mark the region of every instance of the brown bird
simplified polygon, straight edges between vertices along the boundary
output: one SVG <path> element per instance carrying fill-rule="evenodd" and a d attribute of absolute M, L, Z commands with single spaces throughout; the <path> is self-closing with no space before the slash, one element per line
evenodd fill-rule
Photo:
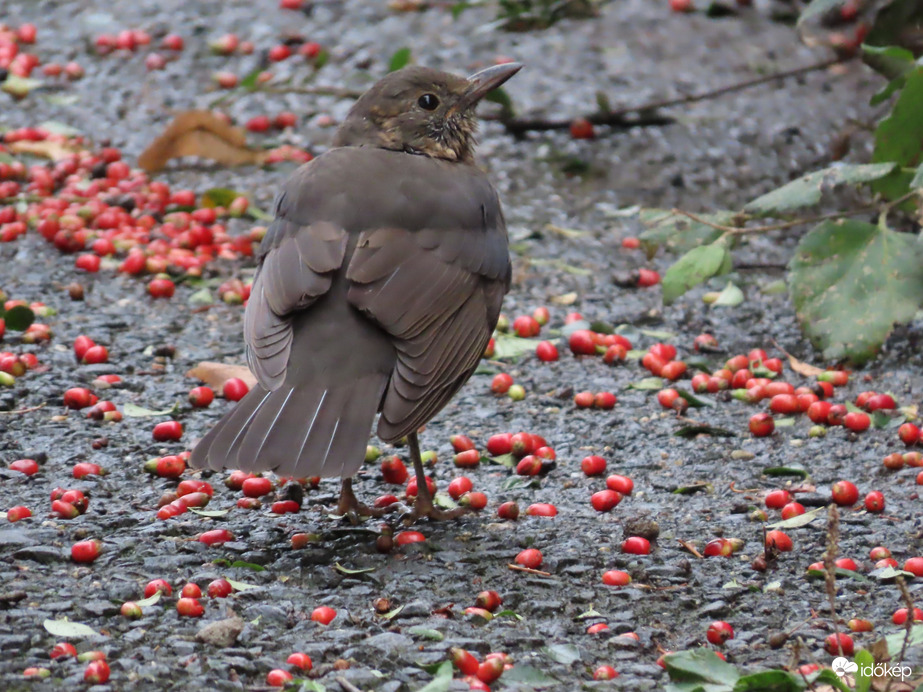
<path fill-rule="evenodd" d="M 333 148 L 295 171 L 275 201 L 275 217 L 260 246 L 258 268 L 243 323 L 249 365 L 259 384 L 196 445 L 191 458 L 192 466 L 273 472 L 285 476 L 342 476 L 339 513 L 380 514 L 355 499 L 351 479 L 363 462 L 370 429 L 379 411 L 377 435 L 389 443 L 407 437 L 419 486 L 413 515 L 441 519 L 460 515 L 435 508 L 425 480 L 416 431 L 440 411 L 473 373 L 494 329 L 511 274 L 507 234 L 498 194 L 474 160 L 477 103 L 521 69 L 518 63 L 487 68 L 467 79 L 432 69 L 412 66 L 387 75 L 357 101 L 336 134 Z"/>

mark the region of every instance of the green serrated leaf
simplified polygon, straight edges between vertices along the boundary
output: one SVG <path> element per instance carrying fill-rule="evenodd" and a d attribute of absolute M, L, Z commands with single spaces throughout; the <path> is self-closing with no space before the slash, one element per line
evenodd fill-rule
<path fill-rule="evenodd" d="M 663 300 L 665 304 L 670 304 L 690 289 L 717 275 L 724 265 L 729 252 L 727 243 L 720 239 L 710 244 L 693 248 L 677 260 L 665 273 L 662 280 L 662 288 Z"/>
<path fill-rule="evenodd" d="M 389 72 L 393 72 L 403 68 L 409 64 L 412 56 L 411 49 L 408 47 L 402 47 L 396 51 L 391 57 L 389 61 Z"/>
<path fill-rule="evenodd" d="M 168 409 L 160 410 L 152 410 L 129 402 L 123 405 L 122 412 L 124 416 L 142 418 L 146 417 L 163 416 L 171 415 L 175 413 L 179 410 L 179 405 L 176 404 Z"/>
<path fill-rule="evenodd" d="M 872 357 L 891 331 L 895 323 L 907 322 L 913 318 L 923 299 L 923 248 L 915 236 L 899 233 L 858 220 L 823 221 L 802 238 L 790 263 L 790 283 L 792 299 L 804 332 L 829 360 L 848 358 L 856 362 L 862 362 Z"/>
<path fill-rule="evenodd" d="M 19 331 L 23 331 L 35 322 L 35 314 L 29 307 L 18 305 L 5 312 L 0 311 L 0 316 L 4 319 L 6 328 L 12 330 Z"/>
<path fill-rule="evenodd" d="M 703 648 L 698 648 L 665 655 L 663 661 L 672 682 L 696 682 L 709 683 L 733 687 L 739 679 L 740 675 L 735 667 L 725 662 L 711 650 Z"/>
<path fill-rule="evenodd" d="M 788 183 L 748 203 L 744 208 L 744 212 L 757 216 L 781 215 L 805 207 L 816 205 L 821 201 L 823 192 L 844 184 L 855 185 L 877 181 L 892 173 L 897 165 L 893 156 L 874 159 L 883 163 L 861 164 L 852 164 L 838 163 L 824 169 L 812 172 Z"/>
<path fill-rule="evenodd" d="M 875 143 L 871 161 L 884 161 L 895 162 L 899 166 L 918 166 L 923 155 L 923 118 L 919 117 L 923 109 L 923 66 L 918 66 L 907 73 L 905 82 L 889 116 L 880 122 L 875 132 Z M 914 175 L 897 169 L 873 185 L 873 190 L 890 199 L 894 199 L 903 195 L 908 191 L 910 182 Z"/>
<path fill-rule="evenodd" d="M 807 525 L 819 518 L 822 513 L 826 513 L 827 507 L 818 507 L 803 514 L 792 517 L 788 519 L 773 523 L 766 527 L 770 529 L 783 528 L 795 528 Z"/>
<path fill-rule="evenodd" d="M 334 569 L 344 574 L 348 575 L 368 573 L 375 571 L 375 567 L 369 568 L 350 569 L 343 566 L 338 562 L 334 564 Z"/>
<path fill-rule="evenodd" d="M 59 620 L 46 619 L 43 622 L 44 629 L 54 636 L 66 638 L 80 638 L 90 636 L 100 636 L 93 628 L 78 622 L 73 622 L 65 619 Z"/>
<path fill-rule="evenodd" d="M 433 679 L 418 692 L 447 692 L 452 683 L 453 673 L 452 663 L 448 661 L 440 663 Z"/>
<path fill-rule="evenodd" d="M 698 246 L 710 244 L 722 236 L 723 232 L 705 223 L 695 221 L 684 215 L 661 209 L 642 209 L 639 214 L 639 221 L 648 228 L 638 237 L 649 260 L 661 245 L 670 252 L 685 253 Z M 719 225 L 727 226 L 733 223 L 736 212 L 728 211 L 720 211 L 709 214 L 698 215 L 701 219 Z"/>
<path fill-rule="evenodd" d="M 258 586 L 226 578 L 226 580 L 231 586 L 235 591 L 245 591 L 254 589 L 259 588 Z"/>

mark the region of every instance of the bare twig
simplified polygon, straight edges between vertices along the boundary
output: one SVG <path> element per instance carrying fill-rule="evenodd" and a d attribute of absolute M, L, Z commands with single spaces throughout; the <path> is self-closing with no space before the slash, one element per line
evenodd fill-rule
<path fill-rule="evenodd" d="M 842 645 L 839 635 L 839 631 L 836 613 L 836 566 L 835 562 L 838 551 L 839 531 L 839 514 L 836 504 L 831 504 L 828 511 L 827 544 L 824 555 L 825 579 L 825 589 L 829 604 L 834 634 L 839 654 L 843 656 Z"/>
<path fill-rule="evenodd" d="M 914 601 L 907 587 L 903 576 L 899 575 L 894 579 L 907 609 L 907 618 L 905 624 L 905 634 L 900 653 L 898 657 L 898 662 L 903 662 L 907 650 L 914 625 L 916 621 L 914 617 Z M 889 692 L 894 678 L 889 678 L 889 680 L 884 692 Z"/>
<path fill-rule="evenodd" d="M 336 681 L 340 686 L 344 692 L 362 692 L 361 690 L 343 677 L 337 677 Z"/>
<path fill-rule="evenodd" d="M 524 572 L 535 575 L 542 576 L 550 577 L 553 575 L 551 573 L 543 571 L 525 567 L 519 565 L 513 564 L 508 564 L 508 568 L 512 570 Z"/>
<path fill-rule="evenodd" d="M 820 62 L 747 80 L 708 91 L 676 98 L 658 100 L 637 106 L 630 106 L 604 112 L 590 114 L 583 117 L 594 125 L 603 125 L 615 127 L 631 127 L 669 124 L 673 122 L 672 118 L 651 114 L 655 110 L 708 100 L 780 79 L 797 76 L 825 69 L 842 62 L 843 58 L 832 58 Z M 543 131 L 568 129 L 575 118 L 563 119 L 535 119 L 494 117 L 489 119 L 500 120 L 510 134 L 520 134 L 530 131 Z"/>
<path fill-rule="evenodd" d="M 692 554 L 696 557 L 700 559 L 704 559 L 704 557 L 697 549 L 693 544 L 689 542 L 682 539 L 677 539 L 678 543 L 686 550 Z"/>
<path fill-rule="evenodd" d="M 874 211 L 878 207 L 870 206 L 854 210 L 837 212 L 760 226 L 745 227 L 729 226 L 715 223 L 693 213 L 678 209 L 673 209 L 672 213 L 685 216 L 697 222 L 724 232 L 728 235 L 740 235 L 764 233 L 779 230 L 786 230 L 797 226 L 809 224 L 827 220 L 846 217 Z"/>
<path fill-rule="evenodd" d="M 39 405 L 20 409 L 5 411 L 0 411 L 0 414 L 5 415 L 16 415 L 28 413 L 36 411 L 41 409 L 45 407 L 47 402 L 45 402 Z"/>

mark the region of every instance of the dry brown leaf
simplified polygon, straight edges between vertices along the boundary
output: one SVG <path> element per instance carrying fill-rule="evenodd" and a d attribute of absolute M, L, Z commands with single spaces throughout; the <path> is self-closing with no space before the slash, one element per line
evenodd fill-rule
<path fill-rule="evenodd" d="M 826 371 L 826 369 L 817 367 L 799 360 L 789 353 L 776 342 L 773 339 L 773 343 L 788 359 L 790 367 L 797 373 L 807 377 L 814 377 Z"/>
<path fill-rule="evenodd" d="M 187 377 L 198 379 L 214 389 L 221 389 L 227 380 L 234 378 L 238 378 L 244 381 L 249 388 L 253 388 L 258 382 L 246 365 L 238 365 L 207 361 L 203 361 L 186 373 Z"/>
<path fill-rule="evenodd" d="M 9 150 L 15 153 L 22 154 L 32 155 L 50 159 L 54 161 L 68 158 L 75 153 L 81 151 L 80 147 L 69 146 L 65 143 L 59 141 L 49 140 L 44 140 L 40 141 L 20 141 L 9 144 Z"/>
<path fill-rule="evenodd" d="M 209 111 L 194 110 L 183 112 L 176 116 L 160 137 L 155 140 L 138 158 L 138 166 L 150 172 L 160 171 L 172 159 L 187 156 L 194 156 L 212 160 L 226 166 L 261 164 L 265 160 L 266 151 L 247 148 L 244 130 L 230 125 Z"/>

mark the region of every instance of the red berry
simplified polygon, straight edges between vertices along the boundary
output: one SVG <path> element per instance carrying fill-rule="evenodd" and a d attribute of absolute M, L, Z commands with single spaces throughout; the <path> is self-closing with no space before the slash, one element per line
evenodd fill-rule
<path fill-rule="evenodd" d="M 602 580 L 604 584 L 611 586 L 626 586 L 632 582 L 630 575 L 626 572 L 618 570 L 608 570 L 602 576 Z"/>
<path fill-rule="evenodd" d="M 167 34 L 162 41 L 162 47 L 168 50 L 179 51 L 183 50 L 184 46 L 184 39 L 180 36 L 176 34 Z"/>
<path fill-rule="evenodd" d="M 287 664 L 298 668 L 302 671 L 307 672 L 311 670 L 313 666 L 311 658 L 307 654 L 299 652 L 291 653 L 286 661 Z"/>
<path fill-rule="evenodd" d="M 536 347 L 536 354 L 539 359 L 544 362 L 551 362 L 559 360 L 559 352 L 555 345 L 549 341 L 541 341 Z"/>
<path fill-rule="evenodd" d="M 179 440 L 182 436 L 183 432 L 182 424 L 177 421 L 167 421 L 159 423 L 155 426 L 152 432 L 153 439 L 158 442 Z"/>
<path fill-rule="evenodd" d="M 102 544 L 101 541 L 93 539 L 74 543 L 71 549 L 71 557 L 74 562 L 83 563 L 91 563 L 99 556 Z"/>
<path fill-rule="evenodd" d="M 693 0 L 670 0 L 670 7 L 673 12 L 682 13 L 686 13 L 694 11 L 694 7 Z"/>
<path fill-rule="evenodd" d="M 683 362 L 674 360 L 666 363 L 662 366 L 660 375 L 666 379 L 673 381 L 680 379 L 686 372 L 688 366 Z"/>
<path fill-rule="evenodd" d="M 463 495 L 471 490 L 473 486 L 471 480 L 464 476 L 462 476 L 452 480 L 448 486 L 448 493 L 453 499 L 458 500 Z"/>
<path fill-rule="evenodd" d="M 591 504 L 596 511 L 603 512 L 609 511 L 619 504 L 622 498 L 620 494 L 613 490 L 607 489 L 594 493 L 591 497 Z"/>
<path fill-rule="evenodd" d="M 73 477 L 79 479 L 83 478 L 89 475 L 103 475 L 103 471 L 100 465 L 89 462 L 81 462 L 74 465 L 72 472 Z"/>
<path fill-rule="evenodd" d="M 494 457 L 512 453 L 512 433 L 503 433 L 492 436 L 488 439 L 487 446 L 488 454 Z"/>
<path fill-rule="evenodd" d="M 574 395 L 574 403 L 577 408 L 589 408 L 593 407 L 595 401 L 595 397 L 593 393 L 588 391 L 584 391 Z"/>
<path fill-rule="evenodd" d="M 552 503 L 533 503 L 526 509 L 526 514 L 530 516 L 553 517 L 557 515 L 557 508 Z"/>
<path fill-rule="evenodd" d="M 249 391 L 249 387 L 241 378 L 230 378 L 223 384 L 223 394 L 224 398 L 230 401 L 240 401 Z"/>
<path fill-rule="evenodd" d="M 297 117 L 294 113 L 286 111 L 287 112 L 282 112 L 276 115 L 273 121 L 273 126 L 277 129 L 286 129 L 295 127 L 297 123 Z"/>
<path fill-rule="evenodd" d="M 165 579 L 156 579 L 151 581 L 146 585 L 143 593 L 145 598 L 150 598 L 156 593 L 160 592 L 164 596 L 170 597 L 173 591 L 171 585 Z"/>
<path fill-rule="evenodd" d="M 453 458 L 453 462 L 457 468 L 473 468 L 478 466 L 480 462 L 480 452 L 474 448 L 457 454 Z"/>
<path fill-rule="evenodd" d="M 319 606 L 312 611 L 311 620 L 318 622 L 324 625 L 328 625 L 336 616 L 336 610 L 327 606 Z"/>
<path fill-rule="evenodd" d="M 610 392 L 600 392 L 595 395 L 593 403 L 596 408 L 604 410 L 611 410 L 615 405 L 617 401 L 616 396 Z"/>
<path fill-rule="evenodd" d="M 584 473 L 588 476 L 592 476 L 599 475 L 605 472 L 606 466 L 606 459 L 596 455 L 592 455 L 584 458 L 581 462 L 581 467 Z"/>
<path fill-rule="evenodd" d="M 214 401 L 214 392 L 210 387 L 204 386 L 199 386 L 190 390 L 188 397 L 191 405 L 197 408 L 201 408 L 209 406 Z"/>
<path fill-rule="evenodd" d="M 291 50 L 286 44 L 279 44 L 270 48 L 268 55 L 269 60 L 273 62 L 280 62 L 285 60 L 291 56 Z"/>
<path fill-rule="evenodd" d="M 658 272 L 644 268 L 638 270 L 638 276 L 637 285 L 640 287 L 648 287 L 656 285 L 660 283 L 661 278 Z"/>
<path fill-rule="evenodd" d="M 248 120 L 245 125 L 246 129 L 251 132 L 260 133 L 268 131 L 271 126 L 271 121 L 267 115 L 259 115 Z"/>
<path fill-rule="evenodd" d="M 771 435 L 775 429 L 775 425 L 774 421 L 770 415 L 765 413 L 759 413 L 751 417 L 749 423 L 750 432 L 756 437 L 765 437 Z"/>
<path fill-rule="evenodd" d="M 211 581 L 207 588 L 207 595 L 211 598 L 225 598 L 233 591 L 233 587 L 231 585 L 226 579 L 221 578 Z"/>
<path fill-rule="evenodd" d="M 594 670 L 593 677 L 594 680 L 610 680 L 619 676 L 619 673 L 611 666 L 607 665 L 603 665 L 598 667 Z"/>
<path fill-rule="evenodd" d="M 16 522 L 28 518 L 32 516 L 31 510 L 24 506 L 19 505 L 11 508 L 7 511 L 7 520 L 10 522 Z"/>
<path fill-rule="evenodd" d="M 284 687 L 288 682 L 293 680 L 293 675 L 288 671 L 281 669 L 273 669 L 268 672 L 266 676 L 266 684 L 271 687 Z"/>
<path fill-rule="evenodd" d="M 381 471 L 384 478 L 385 482 L 398 485 L 402 485 L 406 483 L 409 475 L 405 465 L 397 456 L 392 456 L 384 459 L 381 464 Z"/>
<path fill-rule="evenodd" d="M 707 627 L 706 637 L 709 643 L 717 646 L 722 645 L 728 640 L 734 638 L 734 631 L 732 627 L 729 623 L 722 621 L 714 621 Z"/>
<path fill-rule="evenodd" d="M 823 424 L 827 423 L 832 406 L 833 405 L 826 401 L 817 401 L 810 405 L 807 410 L 807 415 L 811 421 L 817 424 Z"/>
<path fill-rule="evenodd" d="M 464 435 L 453 435 L 450 439 L 453 449 L 457 453 L 475 449 L 475 445 L 471 439 Z"/>
<path fill-rule="evenodd" d="M 570 123 L 570 134 L 573 139 L 593 139 L 595 136 L 594 126 L 590 121 L 585 118 L 577 118 Z"/>
<path fill-rule="evenodd" d="M 859 492 L 857 487 L 852 482 L 845 480 L 836 481 L 832 486 L 832 499 L 837 505 L 844 506 L 852 506 L 859 500 Z"/>
<path fill-rule="evenodd" d="M 20 459 L 10 463 L 8 469 L 19 472 L 29 476 L 33 475 L 39 471 L 39 464 L 33 459 Z"/>
<path fill-rule="evenodd" d="M 423 542 L 426 540 L 424 535 L 420 532 L 416 531 L 402 531 L 395 535 L 394 539 L 397 544 L 402 546 L 410 544 Z"/>
<path fill-rule="evenodd" d="M 616 474 L 612 474 L 607 477 L 606 482 L 607 488 L 617 492 L 622 495 L 630 495 L 633 490 L 633 481 L 629 478 L 625 476 Z"/>
<path fill-rule="evenodd" d="M 479 663 L 473 654 L 463 649 L 456 647 L 452 647 L 449 651 L 454 666 L 464 675 L 476 675 L 479 666 Z"/>
<path fill-rule="evenodd" d="M 110 676 L 110 668 L 105 660 L 92 660 L 87 666 L 84 672 L 84 681 L 94 684 L 103 684 L 107 682 Z"/>
<path fill-rule="evenodd" d="M 536 569 L 542 565 L 543 557 L 540 551 L 536 549 L 525 549 L 518 554 L 515 559 L 515 563 L 531 569 Z"/>
<path fill-rule="evenodd" d="M 201 598 L 201 591 L 200 587 L 196 584 L 191 582 L 184 585 L 181 591 L 181 596 L 185 598 Z"/>
<path fill-rule="evenodd" d="M 515 521 L 518 517 L 520 512 L 518 504 L 514 502 L 504 502 L 498 508 L 497 513 L 498 517 L 502 519 Z"/>
<path fill-rule="evenodd" d="M 519 432 L 511 436 L 511 452 L 513 456 L 521 458 L 532 453 L 535 447 L 535 441 L 529 433 Z"/>
<path fill-rule="evenodd" d="M 500 373 L 495 375 L 491 384 L 491 392 L 498 394 L 504 394 L 508 392 L 513 383 L 513 379 L 508 373 Z"/>
<path fill-rule="evenodd" d="M 912 446 L 919 441 L 921 432 L 919 427 L 912 423 L 903 423 L 898 429 L 898 436 L 905 445 Z"/>
<path fill-rule="evenodd" d="M 103 346 L 95 345 L 87 349 L 81 361 L 86 364 L 99 364 L 108 362 L 108 350 Z"/>
<path fill-rule="evenodd" d="M 848 635 L 844 633 L 836 633 L 828 636 L 825 640 L 824 647 L 828 654 L 832 656 L 844 656 L 851 657 L 854 652 L 854 644 L 852 638 Z"/>
<path fill-rule="evenodd" d="M 218 545 L 235 539 L 232 533 L 226 529 L 215 529 L 213 530 L 207 531 L 199 535 L 198 540 L 200 542 L 207 545 Z"/>
<path fill-rule="evenodd" d="M 650 553 L 650 543 L 646 538 L 634 536 L 627 539 L 621 544 L 621 550 L 625 553 L 641 555 L 646 555 Z"/>
<path fill-rule="evenodd" d="M 904 561 L 903 570 L 911 573 L 917 577 L 923 577 L 923 557 L 914 557 Z"/>
<path fill-rule="evenodd" d="M 873 623 L 867 620 L 857 618 L 853 618 L 848 621 L 847 625 L 850 630 L 854 632 L 865 632 L 872 631 L 874 627 Z"/>
<path fill-rule="evenodd" d="M 570 335 L 568 343 L 570 349 L 574 355 L 597 355 L 597 344 L 593 332 L 586 330 L 576 330 Z"/>
<path fill-rule="evenodd" d="M 197 598 L 188 597 L 184 597 L 177 600 L 176 607 L 177 613 L 182 617 L 187 617 L 196 618 L 202 616 L 204 612 L 204 608 Z"/>
<path fill-rule="evenodd" d="M 884 511 L 885 505 L 885 499 L 883 494 L 879 491 L 871 491 L 865 496 L 864 504 L 867 511 L 874 513 L 879 513 Z"/>
<path fill-rule="evenodd" d="M 843 425 L 853 432 L 861 432 L 867 430 L 870 426 L 871 420 L 868 414 L 863 412 L 850 412 L 845 415 L 843 419 Z"/>
<path fill-rule="evenodd" d="M 800 411 L 800 407 L 798 399 L 794 394 L 777 394 L 770 399 L 769 407 L 772 412 L 782 415 L 791 415 Z"/>
<path fill-rule="evenodd" d="M 785 520 L 792 518 L 792 517 L 801 515 L 805 513 L 805 508 L 799 502 L 789 502 L 782 508 L 781 513 L 782 519 Z"/>
<path fill-rule="evenodd" d="M 888 394 L 875 394 L 867 400 L 867 410 L 871 412 L 879 410 L 894 410 L 897 406 L 896 402 L 892 396 Z"/>
<path fill-rule="evenodd" d="M 778 489 L 770 492 L 765 496 L 764 501 L 766 507 L 773 509 L 780 509 L 792 501 L 792 495 L 786 490 L 782 489 Z"/>
<path fill-rule="evenodd" d="M 719 556 L 724 557 L 728 557 L 732 555 L 734 551 L 732 543 L 728 540 L 724 538 L 715 538 L 708 542 L 703 550 L 703 554 L 707 557 L 715 557 Z"/>
<path fill-rule="evenodd" d="M 790 552 L 793 548 L 793 543 L 790 537 L 782 531 L 778 530 L 773 530 L 766 533 L 766 544 L 767 548 L 771 548 L 781 552 Z"/>
<path fill-rule="evenodd" d="M 488 590 L 480 592 L 476 598 L 476 606 L 484 609 L 490 612 L 496 611 L 502 603 L 502 600 L 496 591 Z"/>
<path fill-rule="evenodd" d="M 155 278 L 148 283 L 148 293 L 154 298 L 169 298 L 173 296 L 175 292 L 175 285 L 173 281 L 167 278 Z"/>
<path fill-rule="evenodd" d="M 263 477 L 253 477 L 245 480 L 241 485 L 243 493 L 246 497 L 253 497 L 255 498 L 262 497 L 272 492 L 273 486 L 272 482 L 269 478 Z"/>
<path fill-rule="evenodd" d="M 67 408 L 76 409 L 80 409 L 88 407 L 96 403 L 97 399 L 87 388 L 72 388 L 65 391 L 63 398 L 63 403 Z"/>
<path fill-rule="evenodd" d="M 532 316 L 519 316 L 513 321 L 512 326 L 513 331 L 520 337 L 525 338 L 536 336 L 540 331 L 541 327 L 537 321 Z"/>
<path fill-rule="evenodd" d="M 666 409 L 673 409 L 681 398 L 679 392 L 671 388 L 658 391 L 657 399 L 661 406 Z"/>
<path fill-rule="evenodd" d="M 899 608 L 892 615 L 892 622 L 896 625 L 904 625 L 907 621 L 909 614 L 908 608 Z M 913 610 L 912 617 L 913 621 L 923 621 L 923 612 L 920 608 L 914 607 Z"/>

